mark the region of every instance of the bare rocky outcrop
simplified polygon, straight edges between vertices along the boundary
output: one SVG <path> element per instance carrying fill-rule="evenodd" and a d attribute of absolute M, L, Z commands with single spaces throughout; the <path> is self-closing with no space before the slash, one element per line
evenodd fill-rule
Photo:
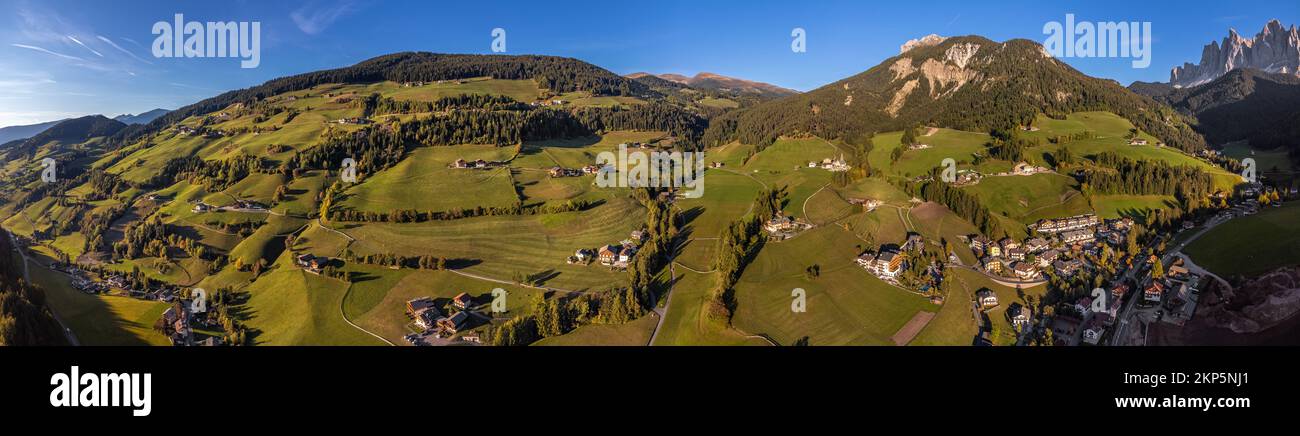
<path fill-rule="evenodd" d="M 941 43 L 948 38 L 935 34 L 931 34 L 921 38 L 910 40 L 900 46 L 900 54 L 918 47 L 935 46 Z"/>
<path fill-rule="evenodd" d="M 914 66 L 911 58 L 901 58 L 890 65 L 890 70 L 894 75 L 893 79 L 891 79 L 891 82 L 908 76 L 917 71 L 917 68 Z M 848 84 L 845 84 L 845 89 L 848 89 Z"/>
<path fill-rule="evenodd" d="M 894 95 L 884 111 L 892 117 L 897 117 L 899 111 L 903 106 L 906 99 L 910 94 L 919 84 L 919 79 L 913 79 L 906 82 Z"/>
<path fill-rule="evenodd" d="M 954 63 L 959 69 L 965 69 L 970 61 L 980 49 L 980 45 L 971 43 L 953 44 L 945 51 L 945 60 Z"/>
<path fill-rule="evenodd" d="M 927 59 L 920 68 L 922 75 L 926 80 L 929 88 L 931 98 L 937 98 L 954 93 L 967 83 L 975 79 L 980 75 L 977 71 L 963 68 L 946 62 L 940 62 L 933 59 Z"/>
<path fill-rule="evenodd" d="M 1222 297 L 1219 304 L 1210 304 L 1201 315 L 1210 324 L 1225 328 L 1237 333 L 1253 333 L 1263 331 L 1300 313 L 1300 268 L 1289 267 L 1276 270 L 1250 281 L 1235 289 L 1227 292 Z"/>

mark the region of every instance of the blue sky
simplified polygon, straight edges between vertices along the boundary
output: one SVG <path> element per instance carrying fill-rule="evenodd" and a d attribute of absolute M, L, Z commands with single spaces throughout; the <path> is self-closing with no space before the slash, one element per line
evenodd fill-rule
<path fill-rule="evenodd" d="M 1287 28 L 1300 21 L 1300 3 L 1293 0 L 1240 2 L 1036 1 L 979 2 L 934 0 L 922 2 L 815 1 L 496 1 L 378 1 L 373 0 L 255 1 L 132 1 L 0 0 L 0 127 L 96 113 L 111 115 L 182 106 L 227 90 L 252 86 L 280 76 L 348 65 L 381 54 L 411 50 L 457 53 L 489 53 L 493 27 L 507 29 L 507 54 L 544 54 L 576 57 L 621 74 L 643 71 L 693 74 L 703 70 L 806 91 L 862 71 L 895 54 L 906 40 L 934 33 L 945 36 L 976 34 L 1000 41 L 1017 37 L 1043 41 L 1042 26 L 1049 21 L 1064 21 L 1067 12 L 1087 21 L 1152 21 L 1153 54 L 1150 68 L 1134 69 L 1128 59 L 1063 59 L 1087 74 L 1127 84 L 1135 80 L 1167 81 L 1170 67 L 1199 60 L 1203 45 L 1226 36 L 1229 27 L 1250 38 L 1270 19 L 1280 19 Z M 176 13 L 183 13 L 187 21 L 261 21 L 261 63 L 257 68 L 242 69 L 237 59 L 155 58 L 150 49 L 154 22 L 171 20 Z M 797 26 L 807 31 L 807 53 L 792 53 L 790 32 Z"/>

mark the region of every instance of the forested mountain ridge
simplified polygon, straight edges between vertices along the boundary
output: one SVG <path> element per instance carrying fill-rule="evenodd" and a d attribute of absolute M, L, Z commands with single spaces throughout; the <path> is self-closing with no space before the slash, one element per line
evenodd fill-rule
<path fill-rule="evenodd" d="M 1098 110 L 1111 111 L 1133 122 L 1137 127 L 1182 150 L 1195 151 L 1205 147 L 1204 139 L 1193 130 L 1187 117 L 1149 98 L 1134 93 L 1113 81 L 1089 77 L 1049 55 L 1040 44 L 1022 38 L 1000 43 L 978 36 L 947 37 L 937 44 L 913 47 L 864 72 L 817 89 L 716 118 L 703 138 L 706 145 L 718 145 L 737 139 L 745 143 L 766 144 L 783 135 L 807 134 L 856 141 L 871 133 L 927 125 L 973 131 L 1005 130 L 1024 125 L 1040 112 L 1056 117 L 1072 112 Z"/>
<path fill-rule="evenodd" d="M 12 141 L 29 138 L 65 120 L 57 120 L 48 122 L 26 125 L 19 125 L 0 128 L 0 144 L 5 144 Z"/>
<path fill-rule="evenodd" d="M 306 73 L 275 79 L 254 87 L 232 91 L 180 108 L 149 123 L 143 132 L 157 131 L 189 116 L 213 112 L 235 103 L 251 103 L 271 96 L 329 83 L 345 84 L 368 83 L 388 80 L 398 82 L 452 80 L 480 77 L 492 77 L 498 79 L 534 79 L 543 88 L 555 93 L 586 91 L 596 95 L 614 95 L 625 96 L 658 94 L 643 83 L 617 75 L 594 65 L 573 58 L 533 55 L 494 55 L 438 54 L 426 52 L 404 52 L 375 57 L 347 67 Z"/>
<path fill-rule="evenodd" d="M 81 143 L 95 138 L 112 137 L 126 129 L 127 125 L 115 120 L 107 118 L 101 115 L 93 115 L 62 121 L 30 138 L 13 141 L 0 145 L 0 156 L 7 160 L 33 156 L 41 148 L 50 144 L 68 145 Z"/>

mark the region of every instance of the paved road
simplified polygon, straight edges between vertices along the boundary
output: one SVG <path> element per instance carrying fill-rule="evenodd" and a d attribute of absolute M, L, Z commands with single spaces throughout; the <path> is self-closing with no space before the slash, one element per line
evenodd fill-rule
<path fill-rule="evenodd" d="M 958 262 L 954 263 L 948 262 L 948 266 L 953 266 L 973 271 L 981 274 L 992 281 L 1000 285 L 1013 288 L 1020 287 L 1028 288 L 1045 284 L 1049 280 L 1043 279 L 1032 281 L 1027 281 L 1013 280 L 1003 277 L 994 275 L 980 268 L 969 266 L 962 264 L 959 257 Z"/>
<path fill-rule="evenodd" d="M 668 309 L 671 305 L 671 301 L 673 294 L 673 284 L 675 281 L 675 260 L 670 258 L 669 261 L 670 272 L 669 281 L 670 285 L 667 297 L 662 308 L 657 306 L 653 311 L 659 318 L 647 344 L 648 346 L 653 345 L 666 317 Z"/>
<path fill-rule="evenodd" d="M 1111 338 L 1111 345 L 1118 345 L 1123 340 L 1126 330 L 1131 324 L 1137 313 L 1134 309 L 1136 303 L 1141 297 L 1135 293 L 1143 291 L 1140 283 L 1138 288 L 1133 290 L 1135 294 L 1129 300 L 1119 315 L 1120 320 L 1116 332 Z M 1207 232 L 1230 219 L 1220 219 L 1216 216 L 1211 218 L 1200 230 L 1179 244 L 1168 249 L 1161 259 L 1163 264 L 1168 265 L 1175 256 L 1182 256 L 1181 250 Z M 1138 268 L 1131 267 L 1126 269 L 1123 276 L 1126 283 L 1134 278 L 1134 274 Z"/>

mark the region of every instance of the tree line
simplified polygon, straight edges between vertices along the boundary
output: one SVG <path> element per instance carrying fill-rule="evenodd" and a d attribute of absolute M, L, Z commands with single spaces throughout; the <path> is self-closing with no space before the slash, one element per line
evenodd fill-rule
<path fill-rule="evenodd" d="M 8 235 L 0 235 L 0 345 L 32 346 L 37 345 L 60 345 L 66 343 L 61 329 L 47 305 L 44 290 L 28 283 L 22 278 L 22 267 L 15 260 L 16 252 Z"/>

